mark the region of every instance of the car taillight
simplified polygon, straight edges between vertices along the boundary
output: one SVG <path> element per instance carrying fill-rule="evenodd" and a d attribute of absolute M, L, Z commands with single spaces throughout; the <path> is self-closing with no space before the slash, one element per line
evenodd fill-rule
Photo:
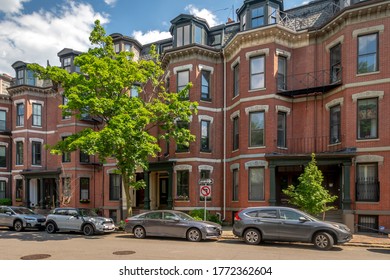
<path fill-rule="evenodd" d="M 125 219 L 125 222 L 128 223 L 129 221 L 129 219 Z"/>
<path fill-rule="evenodd" d="M 240 221 L 241 219 L 239 215 L 239 213 L 242 211 L 240 211 L 236 213 L 234 219 L 236 221 Z"/>

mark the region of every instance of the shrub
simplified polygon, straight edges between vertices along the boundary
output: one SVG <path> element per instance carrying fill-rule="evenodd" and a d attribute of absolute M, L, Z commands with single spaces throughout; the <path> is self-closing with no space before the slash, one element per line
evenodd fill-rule
<path fill-rule="evenodd" d="M 200 208 L 199 209 L 195 209 L 190 211 L 189 214 L 192 217 L 196 220 L 203 220 L 204 218 L 204 209 Z M 214 222 L 220 224 L 221 224 L 221 221 L 220 221 L 218 216 L 217 215 L 213 215 L 208 211 L 206 211 L 206 220 L 209 221 Z"/>
<path fill-rule="evenodd" d="M 12 200 L 9 198 L 3 198 L 5 199 L 0 199 L 0 205 L 11 206 L 12 204 Z"/>

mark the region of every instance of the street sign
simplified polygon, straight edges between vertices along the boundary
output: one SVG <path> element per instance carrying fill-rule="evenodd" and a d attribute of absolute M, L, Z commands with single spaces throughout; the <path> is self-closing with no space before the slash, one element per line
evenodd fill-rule
<path fill-rule="evenodd" d="M 206 198 L 207 197 L 211 197 L 211 186 L 205 185 L 204 185 L 200 187 L 200 194 L 201 196 Z"/>
<path fill-rule="evenodd" d="M 213 179 L 207 178 L 203 179 L 200 179 L 198 182 L 199 185 L 212 185 L 213 183 Z"/>

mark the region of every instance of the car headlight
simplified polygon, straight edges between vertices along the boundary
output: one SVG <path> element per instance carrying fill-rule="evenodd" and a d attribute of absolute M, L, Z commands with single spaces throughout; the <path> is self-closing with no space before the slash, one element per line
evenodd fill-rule
<path fill-rule="evenodd" d="M 341 230 L 350 232 L 350 229 L 346 226 L 338 224 L 332 224 L 333 226 Z"/>

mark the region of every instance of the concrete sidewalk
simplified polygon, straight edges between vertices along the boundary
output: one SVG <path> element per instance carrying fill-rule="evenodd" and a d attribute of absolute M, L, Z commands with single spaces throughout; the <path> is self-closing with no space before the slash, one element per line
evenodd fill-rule
<path fill-rule="evenodd" d="M 358 233 L 360 234 L 354 234 L 352 240 L 346 243 L 342 244 L 342 246 L 353 246 L 370 247 L 389 248 L 390 250 L 390 240 L 389 235 L 383 234 L 364 234 Z M 238 237 L 234 236 L 232 232 L 232 227 L 226 226 L 223 227 L 223 231 L 222 238 L 225 239 L 238 239 Z"/>

